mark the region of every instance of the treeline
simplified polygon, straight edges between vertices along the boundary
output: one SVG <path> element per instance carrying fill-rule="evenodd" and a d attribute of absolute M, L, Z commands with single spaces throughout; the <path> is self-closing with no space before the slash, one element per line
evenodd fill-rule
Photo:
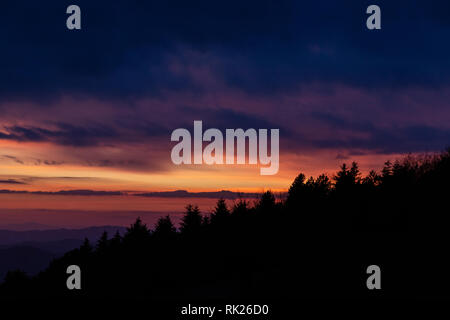
<path fill-rule="evenodd" d="M 0 297 L 44 297 L 65 296 L 169 299 L 202 298 L 267 298 L 272 299 L 306 297 L 364 297 L 376 295 L 394 297 L 450 296 L 446 288 L 450 281 L 442 276 L 450 266 L 446 258 L 449 241 L 449 216 L 448 203 L 450 171 L 450 150 L 437 155 L 425 156 L 408 156 L 392 163 L 387 161 L 382 170 L 363 176 L 355 162 L 348 166 L 344 163 L 334 176 L 321 175 L 315 178 L 299 174 L 290 187 L 286 199 L 279 199 L 270 191 L 263 193 L 257 201 L 238 200 L 229 208 L 223 199 L 218 200 L 212 213 L 204 215 L 197 206 L 188 205 L 178 230 L 168 216 L 160 218 L 153 228 L 149 228 L 138 218 L 122 237 L 119 233 L 109 236 L 106 232 L 95 244 L 86 240 L 82 246 L 53 261 L 46 270 L 31 278 L 19 270 L 9 272 L 0 288 Z M 383 293 L 367 291 L 366 284 L 366 267 L 372 264 L 379 265 L 383 272 Z M 79 265 L 82 271 L 82 290 L 68 290 L 66 286 L 68 265 Z"/>

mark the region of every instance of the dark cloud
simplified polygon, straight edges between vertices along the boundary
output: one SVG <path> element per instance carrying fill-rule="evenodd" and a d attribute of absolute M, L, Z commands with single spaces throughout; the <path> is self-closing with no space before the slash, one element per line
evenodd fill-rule
<path fill-rule="evenodd" d="M 179 109 L 179 117 L 180 119 L 179 126 L 189 129 L 193 128 L 193 120 L 202 120 L 204 129 L 211 128 L 216 128 L 225 132 L 225 129 L 235 129 L 239 128 L 244 129 L 252 128 L 257 129 L 261 128 L 268 129 L 281 129 L 284 136 L 290 134 L 290 130 L 282 125 L 281 123 L 275 123 L 258 115 L 248 113 L 224 108 L 204 108 L 184 107 Z"/>
<path fill-rule="evenodd" d="M 86 166 L 93 167 L 144 167 L 148 164 L 146 162 L 137 160 L 117 160 L 113 161 L 113 160 L 104 159 L 102 160 L 88 160 L 84 163 Z"/>
<path fill-rule="evenodd" d="M 0 132 L 0 139 L 7 140 L 11 140 L 21 142 L 52 142 L 59 145 L 82 147 L 93 146 L 115 142 L 132 141 L 140 141 L 154 135 L 160 135 L 162 130 L 158 126 L 154 126 L 150 131 L 150 125 L 133 128 L 134 132 L 128 132 L 126 127 L 117 127 L 112 124 L 105 125 L 101 124 L 78 125 L 74 125 L 67 123 L 57 123 L 50 129 L 39 127 L 30 127 L 18 126 L 4 127 L 4 133 Z M 53 165 L 58 163 L 44 160 L 44 164 Z M 169 133 L 168 129 L 162 131 Z"/>
<path fill-rule="evenodd" d="M 283 149 L 296 152 L 305 147 L 350 149 L 339 154 L 344 157 L 358 149 L 379 152 L 407 152 L 440 150 L 450 143 L 449 129 L 432 124 L 440 121 L 407 120 L 403 125 L 395 125 L 386 112 L 384 125 L 358 119 L 362 114 L 374 112 L 363 104 L 349 119 L 329 111 L 331 106 L 319 106 L 311 119 L 318 124 L 317 128 L 308 127 L 310 119 L 298 119 L 298 129 L 292 120 L 309 112 L 297 113 L 305 105 L 301 102 L 280 106 L 276 103 L 288 94 L 305 96 L 302 86 L 317 84 L 318 90 L 331 87 L 361 89 L 367 94 L 367 100 L 382 94 L 387 101 L 397 92 L 408 93 L 432 88 L 436 101 L 420 101 L 422 111 L 433 103 L 444 105 L 447 100 L 440 90 L 450 84 L 450 2 L 445 0 L 424 1 L 376 1 L 382 10 L 382 30 L 370 31 L 365 28 L 366 8 L 372 1 L 307 1 L 282 0 L 276 1 L 236 0 L 220 1 L 200 0 L 193 3 L 179 0 L 157 1 L 118 0 L 113 2 L 78 0 L 82 13 L 82 30 L 70 31 L 65 28 L 66 8 L 72 2 L 43 0 L 36 2 L 20 0 L 4 3 L 0 11 L 1 35 L 5 45 L 0 52 L 0 108 L 14 120 L 0 130 L 0 139 L 22 142 L 49 142 L 57 145 L 79 147 L 124 145 L 134 143 L 148 143 L 149 148 L 165 146 L 169 155 L 169 134 L 177 127 L 192 128 L 193 120 L 203 120 L 205 128 L 280 128 Z M 142 160 L 149 155 L 137 152 L 126 159 L 105 159 L 103 154 L 83 158 L 80 162 L 88 166 L 159 168 Z M 33 117 L 45 108 L 55 107 L 63 96 L 71 96 L 67 108 L 49 115 L 53 122 L 23 121 L 18 124 L 17 114 Z M 241 111 L 235 111 L 220 101 L 214 105 L 216 95 L 229 96 L 234 105 L 245 99 Z M 260 111 L 247 102 L 256 98 L 272 106 Z M 152 152 L 152 161 L 168 162 L 163 151 Z M 7 104 L 16 101 L 30 102 L 31 106 L 19 106 L 20 112 Z M 327 136 L 320 134 L 322 125 L 337 133 Z M 38 164 L 59 165 L 60 161 L 39 159 Z M 148 106 L 134 106 L 134 101 L 150 101 Z M 340 100 L 335 110 L 346 106 Z M 150 144 L 151 138 L 160 138 L 159 142 Z M 184 102 L 186 95 L 195 101 Z M 22 159 L 8 158 L 22 164 Z M 445 118 L 444 111 L 436 117 Z M 82 104 L 90 99 L 95 102 Z M 161 104 L 151 105 L 156 100 Z"/>
<path fill-rule="evenodd" d="M 102 127 L 83 127 L 62 123 L 58 124 L 56 129 L 48 129 L 37 127 L 30 127 L 14 126 L 5 128 L 6 133 L 0 133 L 0 139 L 11 140 L 22 142 L 52 142 L 63 145 L 80 146 L 87 146 L 96 145 L 101 138 L 111 138 L 119 134 L 110 128 Z"/>
<path fill-rule="evenodd" d="M 24 162 L 20 159 L 14 156 L 8 155 L 3 155 L 2 158 L 13 160 L 15 162 L 20 164 L 24 164 Z M 2 135 L 0 132 L 0 138 L 1 140 L 1 135 Z"/>
<path fill-rule="evenodd" d="M 379 126 L 367 121 L 358 122 L 354 120 L 349 120 L 332 114 L 314 113 L 313 117 L 319 120 L 324 124 L 334 130 L 336 134 L 332 137 L 324 139 L 315 139 L 310 142 L 315 146 L 321 148 L 341 148 L 350 150 L 355 149 L 366 149 L 378 152 L 389 153 L 425 152 L 443 150 L 446 146 L 450 146 L 450 129 L 443 128 L 439 128 L 423 125 L 389 126 L 385 127 Z M 361 139 L 361 134 L 366 137 Z M 355 151 L 350 154 L 354 155 Z"/>
<path fill-rule="evenodd" d="M 66 146 L 85 147 L 103 145 L 111 145 L 132 142 L 148 142 L 148 138 L 163 137 L 169 141 L 171 132 L 176 128 L 171 128 L 141 120 L 139 117 L 119 120 L 111 124 L 100 124 L 74 125 L 67 123 L 55 123 L 52 128 L 16 126 L 4 127 L 4 133 L 0 132 L 0 139 L 22 142 L 50 142 L 60 145 Z M 218 128 L 222 130 L 229 128 L 281 128 L 280 124 L 273 123 L 259 116 L 222 108 L 206 108 L 182 107 L 178 110 L 177 122 L 179 127 L 192 128 L 194 120 L 203 120 L 205 128 Z M 110 159 L 102 159 L 88 162 L 87 165 L 104 166 L 113 166 L 118 164 Z M 36 164 L 57 165 L 62 163 L 57 161 L 36 159 Z M 4 156 L 22 164 L 22 160 L 9 156 Z M 283 134 L 287 136 L 290 132 L 288 128 L 283 128 Z M 140 162 L 137 160 L 122 160 L 122 162 Z M 126 163 L 119 163 L 119 165 L 126 165 Z"/>
<path fill-rule="evenodd" d="M 64 164 L 64 161 L 60 161 L 43 159 L 36 159 L 34 158 L 30 161 L 35 165 L 41 165 L 56 166 Z M 14 156 L 8 155 L 2 155 L 1 157 L 0 155 L 0 159 L 8 159 L 20 164 L 25 164 L 25 160 Z M 9 135 L 8 140 L 12 140 L 12 139 L 11 135 L 10 137 Z M 17 140 L 20 141 L 24 141 L 22 140 Z"/>
<path fill-rule="evenodd" d="M 337 154 L 335 158 L 335 159 L 340 160 L 348 160 L 349 158 L 349 156 L 348 155 L 338 154 Z"/>
<path fill-rule="evenodd" d="M 43 0 L 34 2 L 19 0 L 3 4 L 0 13 L 2 24 L 1 36 L 6 44 L 0 53 L 0 93 L 3 99 L 26 99 L 43 100 L 65 94 L 103 98 L 129 98 L 161 94 L 167 90 L 196 92 L 205 88 L 194 81 L 190 75 L 174 71 L 171 67 L 174 59 L 187 66 L 193 61 L 185 55 L 186 50 L 204 54 L 205 60 L 200 62 L 229 86 L 261 94 L 295 89 L 298 84 L 314 81 L 338 82 L 367 88 L 418 85 L 435 86 L 450 82 L 450 46 L 447 40 L 450 28 L 450 3 L 444 0 L 428 1 L 376 1 L 382 9 L 382 30 L 372 32 L 365 29 L 366 9 L 371 1 L 308 1 L 213 1 L 201 0 L 194 3 L 179 0 L 169 1 L 76 1 L 82 11 L 82 30 L 70 31 L 65 28 L 66 8 L 72 2 Z M 39 139 L 30 132 L 30 138 Z"/>
<path fill-rule="evenodd" d="M 10 183 L 17 184 L 31 184 L 37 181 L 46 180 L 52 180 L 56 181 L 61 180 L 76 181 L 74 180 L 81 181 L 98 181 L 102 178 L 94 177 L 48 177 L 42 176 L 44 177 L 34 176 L 15 176 L 10 178 L 9 176 L 4 175 L 0 175 L 0 181 L 15 181 L 17 182 L 12 182 Z"/>
<path fill-rule="evenodd" d="M 22 191 L 9 190 L 3 189 L 5 190 L 0 190 L 0 194 L 25 194 L 48 195 L 57 195 L 80 196 L 114 196 L 123 195 L 124 193 L 123 192 L 115 191 L 105 191 L 83 190 L 63 190 L 54 192 L 42 191 L 26 191 L 20 190 Z"/>
<path fill-rule="evenodd" d="M 35 194 L 44 193 L 42 194 L 61 195 L 73 195 L 92 196 L 106 196 L 123 195 L 123 193 L 118 191 L 103 191 L 83 190 L 72 190 L 66 191 L 62 190 L 64 191 L 50 192 L 34 192 Z"/>
<path fill-rule="evenodd" d="M 64 164 L 64 162 L 63 161 L 47 160 L 38 160 L 45 165 L 52 166 L 58 166 Z"/>
<path fill-rule="evenodd" d="M 26 184 L 25 182 L 13 179 L 9 179 L 5 180 L 0 180 L 0 184 Z"/>

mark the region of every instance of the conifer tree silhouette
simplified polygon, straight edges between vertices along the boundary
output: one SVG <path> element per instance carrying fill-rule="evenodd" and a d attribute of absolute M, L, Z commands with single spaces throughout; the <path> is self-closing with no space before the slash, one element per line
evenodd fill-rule
<path fill-rule="evenodd" d="M 202 228 L 208 228 L 210 226 L 211 222 L 211 221 L 210 217 L 209 217 L 205 215 L 205 216 L 202 217 L 202 224 L 201 222 Z"/>
<path fill-rule="evenodd" d="M 275 198 L 274 194 L 270 191 L 267 191 L 262 194 L 260 199 L 259 200 L 256 204 L 255 208 L 258 213 L 262 215 L 267 215 L 274 212 L 275 206 Z"/>
<path fill-rule="evenodd" d="M 83 243 L 80 248 L 80 250 L 81 254 L 86 255 L 92 254 L 93 248 L 91 244 L 89 239 L 87 238 L 85 238 Z"/>
<path fill-rule="evenodd" d="M 12 270 L 8 271 L 1 285 L 2 291 L 7 291 L 10 296 L 14 296 L 18 295 L 23 294 L 30 282 L 30 279 L 26 273 L 19 269 L 15 269 L 17 270 Z"/>
<path fill-rule="evenodd" d="M 181 233 L 187 235 L 191 235 L 196 233 L 200 231 L 202 223 L 202 217 L 199 209 L 198 206 L 194 206 L 190 204 L 186 206 L 186 210 L 185 214 L 182 219 L 180 229 Z"/>
<path fill-rule="evenodd" d="M 216 204 L 216 206 L 214 210 L 211 215 L 211 223 L 214 224 L 221 224 L 226 222 L 230 215 L 230 212 L 228 208 L 224 199 L 219 199 Z"/>
<path fill-rule="evenodd" d="M 360 172 L 358 166 L 356 162 L 352 162 L 352 165 L 350 169 L 348 169 L 345 163 L 341 166 L 341 170 L 334 176 L 335 183 L 335 187 L 336 191 L 341 192 L 350 192 L 354 190 L 356 185 L 358 185 L 361 181 L 360 176 Z"/>
<path fill-rule="evenodd" d="M 108 235 L 109 234 L 105 231 L 104 231 L 101 236 L 97 242 L 96 251 L 102 253 L 106 252 L 107 249 L 109 244 Z"/>
<path fill-rule="evenodd" d="M 122 241 L 122 238 L 118 230 L 117 230 L 115 234 L 111 240 L 110 241 L 110 246 L 114 248 L 118 248 L 120 245 Z"/>
<path fill-rule="evenodd" d="M 176 296 L 190 298 L 194 295 L 207 298 L 213 293 L 229 292 L 234 296 L 256 297 L 260 294 L 303 295 L 338 288 L 347 296 L 361 298 L 368 292 L 361 289 L 360 273 L 356 272 L 358 278 L 351 278 L 356 270 L 366 270 L 368 264 L 375 260 L 393 272 L 406 261 L 415 261 L 414 271 L 402 269 L 396 281 L 396 288 L 383 289 L 385 297 L 422 296 L 431 291 L 435 296 L 449 298 L 450 279 L 440 277 L 450 268 L 450 263 L 441 255 L 447 248 L 450 219 L 446 211 L 450 177 L 450 150 L 435 156 L 409 156 L 394 162 L 386 162 L 380 173 L 372 171 L 363 177 L 356 163 L 352 163 L 350 168 L 344 163 L 334 177 L 334 185 L 326 174 L 306 179 L 305 174 L 299 174 L 289 189 L 286 202 L 276 200 L 272 192 L 267 191 L 253 204 L 243 199 L 236 201 L 230 211 L 223 199 L 219 199 L 210 219 L 202 216 L 197 206 L 188 205 L 180 225 L 181 233 L 177 232 L 169 216 L 159 218 L 152 233 L 139 217 L 127 230 L 123 237 L 117 232 L 109 241 L 106 232 L 98 239 L 95 252 L 87 238 L 80 247 L 51 262 L 48 268 L 38 275 L 29 278 L 21 271 L 11 271 L 0 286 L 0 296 L 8 298 L 28 294 L 36 296 L 74 296 L 77 292 L 68 292 L 65 283 L 67 266 L 75 264 L 87 271 L 83 275 L 83 292 L 86 296 L 145 297 L 158 298 L 176 292 Z M 328 276 L 330 264 L 339 276 Z M 177 277 L 180 265 L 183 265 L 183 275 Z M 428 276 L 420 278 L 416 270 L 420 270 Z M 420 279 L 409 284 L 411 278 Z"/>
<path fill-rule="evenodd" d="M 169 215 L 167 215 L 167 216 L 159 218 L 157 222 L 154 230 L 153 233 L 154 236 L 160 238 L 168 238 L 173 237 L 176 233 L 176 229 Z"/>
<path fill-rule="evenodd" d="M 297 211 L 304 203 L 307 197 L 306 190 L 305 180 L 306 178 L 304 174 L 300 173 L 294 180 L 290 187 L 288 191 L 288 195 L 286 201 L 286 205 L 292 210 L 293 210 Z"/>
<path fill-rule="evenodd" d="M 143 223 L 140 217 L 138 217 L 135 222 L 135 223 L 130 226 L 127 230 L 122 240 L 126 243 L 139 243 L 140 241 L 144 242 L 147 241 L 150 235 L 150 231 L 147 226 L 147 225 Z"/>
<path fill-rule="evenodd" d="M 236 217 L 243 217 L 248 215 L 249 211 L 249 202 L 244 199 L 238 199 L 233 205 L 232 211 L 232 215 Z"/>

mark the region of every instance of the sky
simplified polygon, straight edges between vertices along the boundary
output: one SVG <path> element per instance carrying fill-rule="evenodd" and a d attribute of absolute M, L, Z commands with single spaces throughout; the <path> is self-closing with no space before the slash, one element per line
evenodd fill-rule
<path fill-rule="evenodd" d="M 324 172 L 331 176 L 343 162 L 357 161 L 363 172 L 381 168 L 385 161 L 410 153 L 439 152 L 450 145 L 450 3 L 446 1 L 282 1 L 113 1 L 18 1 L 3 3 L 0 12 L 0 35 L 3 42 L 0 59 L 0 189 L 11 208 L 24 209 L 24 202 L 11 191 L 58 192 L 62 190 L 86 190 L 109 192 L 137 192 L 187 190 L 191 192 L 227 190 L 238 192 L 285 191 L 298 173 L 316 176 Z M 172 146 L 169 135 L 177 128 L 186 128 L 193 132 L 193 120 L 202 120 L 204 128 L 280 129 L 280 170 L 275 176 L 261 176 L 257 165 L 173 165 L 170 156 Z M 382 18 L 382 30 L 367 30 L 365 9 L 372 4 L 380 5 Z M 81 9 L 81 30 L 67 30 L 65 8 L 76 3 Z M 108 203 L 115 195 L 98 195 L 98 203 Z M 49 201 L 35 205 L 42 209 L 53 206 Z M 25 199 L 36 198 L 39 194 L 24 194 Z M 59 195 L 46 195 L 58 203 Z M 94 210 L 87 203 L 83 209 Z"/>

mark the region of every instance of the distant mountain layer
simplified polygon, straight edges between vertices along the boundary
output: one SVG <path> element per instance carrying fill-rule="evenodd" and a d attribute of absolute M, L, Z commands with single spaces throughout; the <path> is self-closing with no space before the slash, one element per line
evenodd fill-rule
<path fill-rule="evenodd" d="M 33 275 L 46 268 L 52 259 L 57 258 L 58 254 L 51 253 L 38 248 L 26 246 L 18 246 L 4 249 L 0 249 L 0 281 L 2 281 L 9 270 L 14 270 L 19 269 L 26 272 L 29 275 Z"/>
<path fill-rule="evenodd" d="M 93 227 L 81 229 L 66 229 L 44 230 L 18 231 L 4 230 L 0 230 L 0 282 L 2 281 L 9 270 L 19 269 L 26 272 L 29 275 L 33 275 L 45 269 L 49 264 L 51 260 L 59 257 L 69 251 L 79 247 L 87 237 L 94 245 L 104 231 L 108 232 L 110 238 L 118 231 L 123 234 L 126 228 L 122 227 L 108 226 L 102 227 Z"/>
<path fill-rule="evenodd" d="M 102 226 L 100 227 L 92 227 L 81 229 L 65 229 L 43 230 L 18 231 L 4 230 L 0 230 L 0 246 L 8 245 L 9 246 L 29 242 L 38 242 L 42 243 L 54 241 L 59 241 L 69 239 L 76 239 L 83 240 L 85 237 L 95 242 L 105 230 L 111 238 L 118 230 L 121 234 L 125 231 L 125 227 L 113 226 Z"/>
<path fill-rule="evenodd" d="M 225 190 L 214 192 L 189 192 L 185 190 L 179 190 L 175 191 L 155 192 L 143 193 L 139 193 L 135 194 L 136 196 L 151 197 L 167 197 L 167 198 L 171 197 L 180 198 L 197 198 L 230 199 L 232 200 L 242 198 L 244 199 L 249 198 L 257 198 L 262 194 L 258 193 L 246 193 L 234 192 Z"/>
<path fill-rule="evenodd" d="M 130 195 L 148 197 L 160 197 L 197 198 L 210 198 L 217 199 L 221 198 L 225 199 L 252 198 L 258 198 L 262 193 L 255 193 L 235 192 L 226 190 L 207 192 L 190 192 L 185 190 L 167 191 L 141 193 L 114 191 L 77 190 L 63 190 L 54 192 L 44 191 L 29 191 L 21 190 L 19 191 L 15 190 L 1 189 L 0 194 L 31 194 L 44 195 L 87 196 L 115 196 Z"/>

